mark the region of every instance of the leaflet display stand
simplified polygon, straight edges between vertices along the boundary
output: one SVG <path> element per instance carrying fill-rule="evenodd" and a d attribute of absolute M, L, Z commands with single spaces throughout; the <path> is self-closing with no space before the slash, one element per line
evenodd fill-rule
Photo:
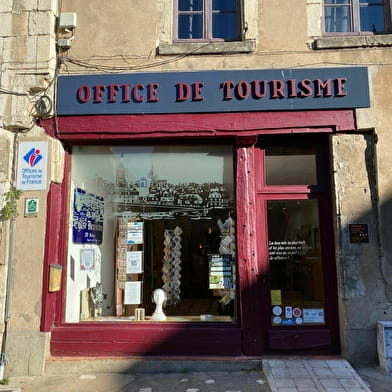
<path fill-rule="evenodd" d="M 134 217 L 129 217 L 124 215 L 118 218 L 117 227 L 117 244 L 116 267 L 115 280 L 116 278 L 116 316 L 134 316 L 136 308 L 140 308 L 143 301 L 144 248 L 144 226 L 143 222 L 139 221 Z"/>

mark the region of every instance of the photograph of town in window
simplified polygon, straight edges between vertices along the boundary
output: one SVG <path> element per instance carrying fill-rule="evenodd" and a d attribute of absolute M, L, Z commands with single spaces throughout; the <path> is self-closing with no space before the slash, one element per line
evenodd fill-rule
<path fill-rule="evenodd" d="M 70 322 L 113 319 L 135 321 L 157 320 L 162 321 L 235 321 L 235 206 L 233 180 L 233 154 L 231 146 L 220 145 L 196 146 L 181 145 L 177 146 L 78 146 L 72 150 L 72 172 L 70 209 L 67 286 L 66 297 L 66 321 Z M 93 263 L 96 268 L 89 270 L 81 267 L 86 263 L 80 259 L 80 249 L 95 249 Z M 155 289 L 163 289 L 165 296 L 162 314 L 157 315 L 157 306 L 153 298 Z M 84 211 L 98 211 L 104 216 L 91 218 L 85 216 Z M 75 227 L 80 227 L 82 222 L 86 227 L 79 230 L 83 234 L 75 235 Z M 80 199 L 87 203 L 100 203 L 100 208 L 83 204 Z M 91 231 L 100 241 L 87 240 L 93 235 Z M 94 223 L 98 220 L 104 223 L 99 226 Z M 102 226 L 102 233 L 97 232 Z"/>

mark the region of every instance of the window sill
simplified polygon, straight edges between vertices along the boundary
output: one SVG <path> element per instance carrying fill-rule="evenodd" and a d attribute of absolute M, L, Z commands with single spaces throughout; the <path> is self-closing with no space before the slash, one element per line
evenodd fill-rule
<path fill-rule="evenodd" d="M 160 43 L 158 47 L 158 55 L 176 55 L 183 54 L 196 55 L 211 54 L 234 53 L 248 53 L 254 51 L 256 45 L 255 40 L 245 40 L 247 41 L 235 42 L 202 42 L 194 43 L 196 42 L 188 43 Z"/>
<path fill-rule="evenodd" d="M 328 37 L 323 37 L 315 40 L 313 44 L 313 49 L 317 50 L 324 49 L 346 48 L 365 47 L 373 47 L 392 46 L 392 35 L 371 35 L 367 36 L 350 36 Z"/>

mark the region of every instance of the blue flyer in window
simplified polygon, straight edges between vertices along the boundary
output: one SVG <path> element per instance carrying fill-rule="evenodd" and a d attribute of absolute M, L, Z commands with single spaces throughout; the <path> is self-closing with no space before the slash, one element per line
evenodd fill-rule
<path fill-rule="evenodd" d="M 79 188 L 74 189 L 73 220 L 72 234 L 74 243 L 78 243 L 101 244 L 103 235 L 103 225 L 104 203 L 103 197 L 95 195 Z"/>
<path fill-rule="evenodd" d="M 233 288 L 232 271 L 232 260 L 231 255 L 209 254 L 209 289 L 226 289 Z"/>
<path fill-rule="evenodd" d="M 130 222 L 128 223 L 127 232 L 127 245 L 143 244 L 143 222 Z"/>

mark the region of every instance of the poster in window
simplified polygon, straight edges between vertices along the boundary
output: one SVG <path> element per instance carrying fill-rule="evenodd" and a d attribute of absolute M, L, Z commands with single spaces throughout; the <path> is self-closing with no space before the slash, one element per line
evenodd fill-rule
<path fill-rule="evenodd" d="M 125 281 L 124 298 L 124 304 L 128 305 L 133 304 L 137 305 L 142 303 L 141 302 L 141 294 L 142 282 L 140 281 L 127 281 L 126 283 Z"/>
<path fill-rule="evenodd" d="M 233 288 L 232 265 L 232 259 L 231 255 L 209 254 L 209 289 L 226 289 Z"/>
<path fill-rule="evenodd" d="M 143 251 L 128 251 L 126 254 L 126 273 L 129 274 L 139 274 L 143 272 Z"/>
<path fill-rule="evenodd" d="M 95 269 L 95 249 L 81 249 L 80 252 L 80 269 L 86 271 L 90 271 Z"/>
<path fill-rule="evenodd" d="M 85 244 L 87 243 L 92 244 L 101 244 L 103 235 L 103 225 L 104 203 L 103 197 L 95 195 L 79 188 L 74 189 L 73 218 L 72 234 L 74 243 Z"/>
<path fill-rule="evenodd" d="M 130 245 L 139 244 L 143 244 L 143 222 L 130 222 L 128 223 L 127 234 L 127 244 Z"/>

